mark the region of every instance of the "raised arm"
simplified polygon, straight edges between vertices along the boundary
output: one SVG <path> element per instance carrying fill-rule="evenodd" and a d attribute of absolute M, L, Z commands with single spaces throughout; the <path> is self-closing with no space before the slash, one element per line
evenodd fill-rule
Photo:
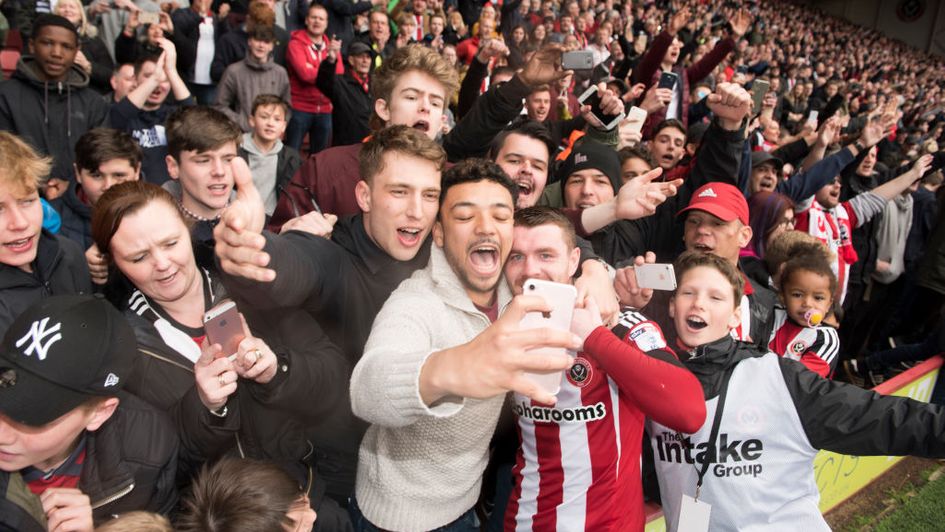
<path fill-rule="evenodd" d="M 902 397 L 885 396 L 848 384 L 822 378 L 791 360 L 779 359 L 785 383 L 794 403 L 808 439 L 813 447 L 851 455 L 908 455 L 940 458 L 945 456 L 945 411 L 942 406 L 928 404 Z"/>

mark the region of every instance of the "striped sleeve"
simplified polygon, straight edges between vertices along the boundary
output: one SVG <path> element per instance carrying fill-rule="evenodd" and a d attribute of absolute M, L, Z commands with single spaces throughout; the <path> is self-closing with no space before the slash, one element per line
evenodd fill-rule
<path fill-rule="evenodd" d="M 800 358 L 800 362 L 813 371 L 824 377 L 832 375 L 836 367 L 838 361 L 839 345 L 839 337 L 836 330 L 831 327 L 818 327 L 815 341 Z"/>

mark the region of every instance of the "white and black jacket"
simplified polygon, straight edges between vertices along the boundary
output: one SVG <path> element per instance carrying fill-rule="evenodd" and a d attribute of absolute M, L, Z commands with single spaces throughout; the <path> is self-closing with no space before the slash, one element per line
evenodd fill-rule
<path fill-rule="evenodd" d="M 797 362 L 727 337 L 695 349 L 683 364 L 697 376 L 705 391 L 707 419 L 697 434 L 683 435 L 649 420 L 648 426 L 668 529 L 677 530 L 682 495 L 695 496 L 698 474 L 706 458 L 709 462 L 698 499 L 712 506 L 709 530 L 830 530 L 818 509 L 819 493 L 814 479 L 813 460 L 819 449 L 854 455 L 911 455 L 931 457 L 945 457 L 945 408 L 900 397 L 884 396 L 857 387 L 821 378 Z M 718 432 L 719 453 L 714 452 L 709 438 L 725 377 L 731 375 Z"/>

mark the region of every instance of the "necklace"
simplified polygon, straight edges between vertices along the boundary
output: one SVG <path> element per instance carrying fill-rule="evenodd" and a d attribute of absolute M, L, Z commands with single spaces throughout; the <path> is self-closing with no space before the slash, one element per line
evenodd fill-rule
<path fill-rule="evenodd" d="M 202 222 L 211 222 L 219 220 L 225 208 L 220 211 L 217 215 L 212 218 L 203 217 L 192 212 L 184 206 L 180 200 L 177 203 L 180 210 L 187 216 L 197 221 Z"/>

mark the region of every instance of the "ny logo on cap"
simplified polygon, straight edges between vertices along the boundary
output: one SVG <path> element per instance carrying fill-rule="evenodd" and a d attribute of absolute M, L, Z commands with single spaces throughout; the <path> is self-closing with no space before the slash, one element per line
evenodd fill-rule
<path fill-rule="evenodd" d="M 34 321 L 31 325 L 29 332 L 16 342 L 16 347 L 20 348 L 30 339 L 30 343 L 24 351 L 24 356 L 30 356 L 35 351 L 39 360 L 44 360 L 50 347 L 63 338 L 60 332 L 61 323 L 57 323 L 51 327 L 47 329 L 48 317 L 38 321 Z M 53 334 L 55 335 L 47 339 L 46 337 Z"/>
<path fill-rule="evenodd" d="M 712 188 L 707 188 L 697 196 L 700 197 L 709 197 L 716 198 L 717 194 L 714 192 Z"/>

